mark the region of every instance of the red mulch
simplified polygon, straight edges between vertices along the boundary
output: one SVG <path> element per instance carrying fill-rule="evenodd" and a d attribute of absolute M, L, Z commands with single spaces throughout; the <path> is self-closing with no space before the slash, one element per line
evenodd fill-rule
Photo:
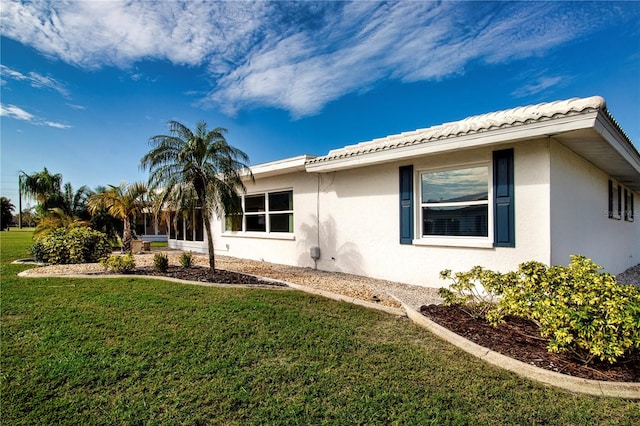
<path fill-rule="evenodd" d="M 505 323 L 496 328 L 492 327 L 488 322 L 474 318 L 464 311 L 457 307 L 437 305 L 425 305 L 420 308 L 421 313 L 428 318 L 475 343 L 515 359 L 549 370 L 582 378 L 607 381 L 630 382 L 640 382 L 640 355 L 638 351 L 614 364 L 606 362 L 596 362 L 587 366 L 566 353 L 558 354 L 548 352 L 545 341 L 540 337 L 535 324 L 525 320 L 511 317 L 506 319 Z"/>

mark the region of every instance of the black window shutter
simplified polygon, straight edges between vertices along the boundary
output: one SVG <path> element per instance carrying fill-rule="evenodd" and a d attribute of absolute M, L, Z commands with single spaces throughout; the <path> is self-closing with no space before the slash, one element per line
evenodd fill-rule
<path fill-rule="evenodd" d="M 608 182 L 608 216 L 609 218 L 613 218 L 614 214 L 613 212 L 614 208 L 613 193 L 613 183 L 610 179 Z"/>
<path fill-rule="evenodd" d="M 513 149 L 494 151 L 493 158 L 494 226 L 494 246 L 505 247 L 515 247 L 515 225 L 514 194 L 514 158 Z"/>
<path fill-rule="evenodd" d="M 399 167 L 399 187 L 400 209 L 400 244 L 412 244 L 414 235 L 413 204 L 413 165 Z"/>

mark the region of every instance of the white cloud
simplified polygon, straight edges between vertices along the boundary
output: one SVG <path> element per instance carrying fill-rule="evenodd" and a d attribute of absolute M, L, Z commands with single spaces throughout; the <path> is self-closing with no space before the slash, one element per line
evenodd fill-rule
<path fill-rule="evenodd" d="M 43 124 L 48 126 L 56 128 L 63 129 L 71 128 L 72 126 L 60 123 L 48 121 L 44 121 Z"/>
<path fill-rule="evenodd" d="M 71 128 L 72 126 L 61 123 L 50 121 L 44 120 L 41 118 L 36 116 L 17 106 L 11 104 L 5 105 L 0 104 L 0 116 L 6 117 L 28 122 L 34 125 L 44 125 L 56 128 L 63 129 Z"/>
<path fill-rule="evenodd" d="M 560 84 L 565 84 L 571 78 L 563 76 L 545 76 L 539 78 L 532 83 L 527 84 L 512 92 L 512 95 L 519 98 L 539 93 L 549 88 L 554 87 Z"/>
<path fill-rule="evenodd" d="M 35 116 L 20 108 L 14 105 L 8 104 L 10 105 L 0 105 L 0 116 L 8 117 L 13 118 L 20 120 L 27 121 L 32 121 L 35 117 Z"/>
<path fill-rule="evenodd" d="M 0 71 L 2 75 L 17 81 L 25 81 L 35 88 L 45 88 L 54 90 L 66 98 L 69 98 L 69 93 L 65 86 L 50 76 L 45 76 L 35 72 L 30 72 L 26 75 L 16 70 L 11 69 L 4 65 L 0 65 Z"/>
<path fill-rule="evenodd" d="M 248 106 L 272 106 L 289 110 L 295 116 L 314 114 L 330 102 L 348 93 L 365 91 L 377 82 L 388 78 L 406 81 L 436 80 L 463 73 L 471 63 L 501 63 L 544 54 L 561 45 L 612 23 L 619 25 L 626 19 L 637 19 L 638 9 L 598 3 L 461 2 L 404 2 L 388 3 L 366 2 L 180 2 L 92 1 L 41 3 L 4 1 L 1 14 L 4 35 L 34 47 L 45 54 L 87 69 L 111 65 L 128 69 L 146 59 L 168 60 L 175 64 L 202 67 L 210 73 L 212 86 L 202 103 L 215 105 L 231 113 Z M 63 92 L 64 88 L 42 76 L 7 74 L 8 78 L 29 78 L 31 82 Z M 546 82 L 541 81 L 521 92 L 543 90 Z M 130 76 L 135 79 L 141 77 L 137 71 Z"/>
<path fill-rule="evenodd" d="M 86 106 L 75 104 L 67 103 L 66 105 L 73 109 L 78 110 L 86 110 Z"/>

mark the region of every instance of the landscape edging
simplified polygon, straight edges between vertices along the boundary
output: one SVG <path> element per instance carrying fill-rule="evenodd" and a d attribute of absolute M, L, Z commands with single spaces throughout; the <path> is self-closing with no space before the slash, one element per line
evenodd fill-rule
<path fill-rule="evenodd" d="M 432 321 L 420 313 L 403 303 L 403 307 L 409 319 L 418 325 L 425 328 L 444 340 L 490 364 L 515 373 L 523 377 L 572 392 L 598 396 L 640 400 L 640 383 L 632 382 L 611 382 L 579 378 L 547 370 L 509 357 L 481 346 Z"/>

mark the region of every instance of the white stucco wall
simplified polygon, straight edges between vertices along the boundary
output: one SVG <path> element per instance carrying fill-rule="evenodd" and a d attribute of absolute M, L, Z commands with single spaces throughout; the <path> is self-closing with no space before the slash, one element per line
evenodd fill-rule
<path fill-rule="evenodd" d="M 224 232 L 223 221 L 215 217 L 212 223 L 216 253 L 257 260 L 357 274 L 420 285 L 438 287 L 450 284 L 439 279 L 439 272 L 444 269 L 463 271 L 477 265 L 504 272 L 516 269 L 520 263 L 530 260 L 567 265 L 570 253 L 581 253 L 591 257 L 609 271 L 618 272 L 637 262 L 640 257 L 640 216 L 632 223 L 607 219 L 607 175 L 559 144 L 548 139 L 538 139 L 507 145 L 421 157 L 405 161 L 320 174 L 299 172 L 257 179 L 255 183 L 247 183 L 247 194 L 293 189 L 294 205 L 294 234 L 236 233 Z M 413 244 L 403 245 L 399 243 L 399 196 L 398 167 L 413 163 L 415 174 L 415 216 L 416 243 L 420 242 L 419 172 L 482 163 L 492 165 L 492 151 L 514 147 L 515 213 L 515 247 L 479 247 Z M 320 246 L 321 258 L 316 262 L 310 257 L 309 248 Z M 636 203 L 640 203 L 640 196 L 636 194 Z"/>
<path fill-rule="evenodd" d="M 221 218 L 214 217 L 212 221 L 212 228 L 215 253 L 219 254 L 250 259 L 297 266 L 312 267 L 314 263 L 309 254 L 309 248 L 317 243 L 316 209 L 317 195 L 317 176 L 303 172 L 296 172 L 279 176 L 263 178 L 257 178 L 255 182 L 245 182 L 247 189 L 247 195 L 293 189 L 294 219 L 294 235 L 289 234 L 275 233 L 271 234 L 263 233 L 224 232 L 224 223 Z"/>
<path fill-rule="evenodd" d="M 403 245 L 399 244 L 398 166 L 414 164 L 416 193 L 415 208 L 415 231 L 420 233 L 419 172 L 436 168 L 461 166 L 485 162 L 491 164 L 493 149 L 487 148 L 420 158 L 405 162 L 367 167 L 322 175 L 320 199 L 321 239 L 322 257 L 318 263 L 319 269 L 340 271 L 427 286 L 443 286 L 449 284 L 439 279 L 439 272 L 444 269 L 460 271 L 479 265 L 502 271 L 514 269 L 521 262 L 533 259 L 548 262 L 550 258 L 549 210 L 549 162 L 547 144 L 545 140 L 517 145 L 514 152 L 516 235 L 516 248 L 503 248 L 451 247 L 440 245 Z"/>
<path fill-rule="evenodd" d="M 415 172 L 415 230 L 420 233 L 419 172 L 436 168 L 461 166 L 480 163 L 491 164 L 493 150 L 511 147 L 486 148 L 419 158 L 401 163 L 394 163 L 321 174 L 299 172 L 257 180 L 253 183 L 247 183 L 247 194 L 293 189 L 294 203 L 294 235 L 235 233 L 223 233 L 223 221 L 215 217 L 212 224 L 216 253 L 257 260 L 350 273 L 426 286 L 443 286 L 449 284 L 439 279 L 439 272 L 444 269 L 462 271 L 478 265 L 501 271 L 514 270 L 520 262 L 534 259 L 549 263 L 550 258 L 549 205 L 549 161 L 547 140 L 523 143 L 515 146 L 514 157 L 516 248 L 451 247 L 440 245 L 400 245 L 399 240 L 399 218 L 398 169 L 400 165 L 413 164 Z M 321 256 L 315 265 L 308 252 L 313 245 L 321 248 Z"/>
<path fill-rule="evenodd" d="M 617 220 L 608 218 L 608 184 L 609 176 L 559 143 L 551 142 L 551 186 L 552 230 L 551 263 L 565 265 L 569 263 L 571 254 L 582 254 L 590 258 L 603 267 L 605 271 L 615 274 L 640 263 L 640 218 L 636 217 L 635 222 L 628 222 L 623 219 Z M 640 194 L 634 193 L 635 203 L 640 202 Z"/>

